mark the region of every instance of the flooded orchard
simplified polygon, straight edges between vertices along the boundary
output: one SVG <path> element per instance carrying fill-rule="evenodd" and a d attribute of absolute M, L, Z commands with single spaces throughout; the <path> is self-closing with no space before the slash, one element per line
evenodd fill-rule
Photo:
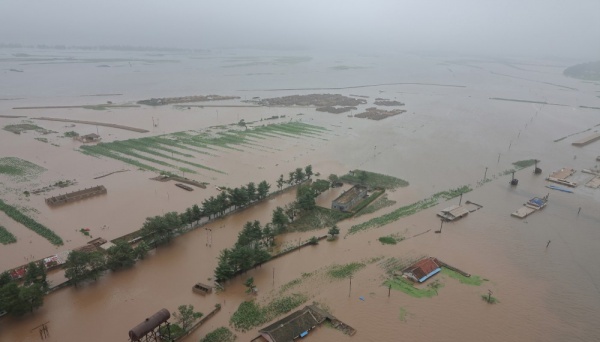
<path fill-rule="evenodd" d="M 385 192 L 392 205 L 338 222 L 340 236 L 334 241 L 324 240 L 267 262 L 225 283 L 225 289 L 201 297 L 190 289 L 197 282 L 212 284 L 221 249 L 232 248 L 245 222 L 257 220 L 264 224 L 271 221 L 273 210 L 296 200 L 295 187 L 190 231 L 157 248 L 131 268 L 103 274 L 98 280 L 65 287 L 46 296 L 42 307 L 20 318 L 0 317 L 0 341 L 39 341 L 38 325 L 47 322 L 50 335 L 45 341 L 127 341 L 129 330 L 160 309 L 177 310 L 178 305 L 191 304 L 206 315 L 219 303 L 222 310 L 183 340 L 196 341 L 220 326 L 228 327 L 244 342 L 259 336 L 258 330 L 285 315 L 244 332 L 230 326 L 230 318 L 243 301 L 254 300 L 262 306 L 284 293 L 300 293 L 307 299 L 304 305 L 317 302 L 358 332 L 352 337 L 323 324 L 307 335 L 309 341 L 355 340 L 359 341 L 430 340 L 542 341 L 595 340 L 600 334 L 600 269 L 595 266 L 600 235 L 600 190 L 579 185 L 572 194 L 548 189 L 547 175 L 566 166 L 578 170 L 596 168 L 597 143 L 577 148 L 570 143 L 598 131 L 598 110 L 580 107 L 600 107 L 598 83 L 578 81 L 561 75 L 568 63 L 547 60 L 502 62 L 482 59 L 467 61 L 446 57 L 403 55 L 385 57 L 311 55 L 289 63 L 276 63 L 274 58 L 239 50 L 234 57 L 212 52 L 202 56 L 179 54 L 153 58 L 130 52 L 96 52 L 110 67 L 97 68 L 94 62 L 23 65 L 24 73 L 9 73 L 0 82 L 0 125 L 31 123 L 55 133 L 0 131 L 0 157 L 14 157 L 36 164 L 46 170 L 20 177 L 0 173 L 1 198 L 59 234 L 65 245 L 55 246 L 0 211 L 0 224 L 15 236 L 18 242 L 0 246 L 2 271 L 84 245 L 94 238 L 115 239 L 140 229 L 147 217 L 182 211 L 220 193 L 217 187 L 236 187 L 266 180 L 275 192 L 278 177 L 310 164 L 319 179 L 360 169 L 408 180 L 409 185 Z M 65 132 L 98 133 L 104 143 L 158 136 L 172 138 L 186 131 L 201 139 L 233 128 L 246 135 L 266 124 L 302 123 L 323 129 L 301 134 L 257 133 L 238 145 L 222 145 L 193 151 L 174 148 L 188 158 L 142 152 L 140 162 L 207 184 L 190 192 L 175 187 L 175 182 L 150 180 L 158 174 L 114 158 L 81 153 L 81 143 L 64 136 Z M 389 278 L 384 265 L 391 259 L 414 260 L 430 255 L 484 280 L 480 286 L 467 285 L 442 272 L 430 280 L 441 284 L 432 298 L 416 298 L 383 284 Z M 467 185 L 474 189 L 461 198 L 483 206 L 458 221 L 441 224 L 435 213 L 460 201 L 457 197 L 385 224 L 350 233 L 350 228 L 444 191 Z M 246 100 L 318 93 L 338 93 L 367 100 L 349 113 L 335 114 L 316 111 L 314 106 L 250 107 Z M 151 107 L 13 109 L 19 107 L 79 106 L 107 103 L 134 105 L 140 99 L 200 95 L 237 96 L 241 99 Z M 378 121 L 356 118 L 378 98 L 401 101 L 406 112 Z M 99 185 L 105 186 L 109 193 L 56 207 L 46 205 L 44 198 Z M 277 235 L 277 251 L 328 233 L 328 228 Z M 510 215 L 530 199 L 549 195 L 547 207 L 521 220 Z M 147 129 L 146 134 L 102 126 L 35 120 L 40 117 L 94 121 Z M 531 166 L 517 171 L 518 187 L 509 185 L 514 162 L 537 158 L 544 174 L 535 175 Z M 349 279 L 328 277 L 332 265 L 363 264 Z M 324 208 L 351 186 L 328 189 L 315 200 Z M 35 195 L 23 193 L 73 179 L 76 184 Z M 244 280 L 253 276 L 258 294 L 247 294 Z M 15 63 L 5 48 L 0 63 L 7 70 Z M 54 285 L 65 280 L 62 270 L 50 272 L 49 278 Z M 402 236 L 398 244 L 386 245 L 378 240 L 385 236 Z M 490 290 L 500 303 L 492 306 L 481 299 Z M 60 58 L 89 59 L 64 50 Z M 51 87 L 52 79 L 67 78 L 61 87 Z M 239 65 L 233 62 L 243 57 L 259 62 Z M 340 63 L 357 68 L 333 68 Z M 134 62 L 143 58 L 156 62 Z"/>

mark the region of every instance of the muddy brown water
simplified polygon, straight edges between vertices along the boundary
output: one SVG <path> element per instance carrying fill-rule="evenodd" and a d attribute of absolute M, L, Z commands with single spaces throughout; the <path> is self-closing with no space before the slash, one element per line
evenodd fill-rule
<path fill-rule="evenodd" d="M 227 173 L 221 174 L 204 171 L 189 177 L 210 183 L 209 188 L 186 193 L 173 184 L 149 180 L 155 173 L 141 171 L 117 161 L 89 157 L 73 150 L 80 144 L 53 134 L 47 137 L 59 147 L 33 140 L 37 133 L 13 134 L 0 129 L 0 156 L 16 156 L 47 168 L 39 177 L 22 183 L 2 176 L 2 200 L 38 211 L 31 214 L 65 239 L 65 246 L 57 248 L 0 213 L 0 223 L 17 236 L 17 244 L 0 247 L 0 265 L 4 270 L 90 241 L 77 230 L 88 226 L 93 236 L 111 239 L 139 228 L 146 217 L 181 210 L 218 193 L 215 185 L 235 186 L 267 179 L 275 190 L 277 176 L 309 164 L 324 176 L 360 168 L 408 179 L 410 186 L 387 194 L 397 205 L 340 223 L 340 239 L 306 248 L 266 264 L 230 282 L 225 292 L 202 297 L 190 291 L 194 282 L 210 282 L 220 249 L 231 247 L 244 223 L 251 220 L 269 221 L 273 209 L 294 199 L 293 191 L 217 221 L 174 240 L 169 246 L 161 247 L 130 270 L 104 274 L 98 281 L 48 295 L 42 308 L 20 319 L 0 318 L 0 341 L 38 341 L 39 334 L 31 328 L 49 320 L 50 341 L 126 341 L 128 329 L 163 307 L 173 311 L 181 304 L 191 304 L 206 314 L 219 302 L 224 310 L 186 339 L 193 342 L 219 326 L 228 326 L 229 318 L 241 301 L 250 299 L 241 283 L 252 275 L 259 290 L 257 301 L 266 302 L 279 287 L 303 275 L 336 263 L 360 262 L 375 257 L 415 258 L 427 254 L 488 280 L 481 286 L 468 286 L 442 275 L 437 276 L 444 285 L 436 297 L 416 299 L 394 290 L 388 298 L 383 269 L 374 262 L 353 276 L 351 293 L 348 280 L 303 282 L 292 291 L 305 293 L 310 299 L 328 306 L 334 315 L 359 331 L 353 338 L 325 326 L 310 333 L 310 341 L 354 340 L 367 341 L 393 341 L 401 337 L 414 340 L 559 341 L 572 340 L 593 341 L 600 335 L 596 322 L 600 320 L 600 271 L 596 264 L 600 234 L 599 191 L 579 186 L 572 195 L 547 189 L 544 176 L 561 167 L 588 168 L 596 164 L 597 149 L 594 144 L 579 149 L 570 145 L 580 134 L 554 144 L 555 139 L 596 126 L 600 121 L 595 110 L 581 109 L 579 105 L 597 106 L 596 85 L 562 77 L 560 65 L 538 61 L 527 67 L 535 71 L 509 69 L 506 65 L 482 61 L 444 66 L 444 59 L 404 57 L 400 59 L 344 57 L 357 64 L 377 61 L 377 67 L 340 73 L 326 69 L 336 58 L 317 54 L 306 66 L 259 66 L 252 68 L 220 68 L 219 59 L 184 61 L 179 65 L 135 65 L 131 68 L 99 68 L 83 65 L 33 65 L 0 81 L 3 98 L 23 98 L 0 102 L 0 115 L 50 116 L 116 123 L 153 130 L 146 135 L 98 126 L 105 142 L 238 122 L 240 118 L 251 121 L 275 115 L 287 115 L 278 121 L 299 120 L 329 129 L 319 137 L 271 138 L 258 142 L 262 148 L 244 148 L 244 152 L 220 149 L 212 156 L 199 155 L 196 161 Z M 211 93 L 269 97 L 316 91 L 238 91 L 242 89 L 333 87 L 391 82 L 389 74 L 423 83 L 458 84 L 466 88 L 416 85 L 400 85 L 330 91 L 395 99 L 406 103 L 407 113 L 377 122 L 297 108 L 196 108 L 178 111 L 171 107 L 112 109 L 105 111 L 78 109 L 16 111 L 11 107 L 100 103 L 106 100 L 128 102 L 146 98 Z M 481 181 L 487 166 L 487 177 L 493 180 L 463 197 L 484 206 L 460 221 L 444 225 L 442 234 L 432 233 L 440 227 L 434 212 L 458 201 L 453 200 L 387 225 L 344 237 L 351 226 L 441 191 Z M 42 198 L 99 184 L 106 185 L 109 194 L 55 208 L 47 207 Z M 539 158 L 545 175 L 534 176 L 531 167 L 516 173 L 520 185 L 510 189 L 507 176 L 497 175 L 512 167 L 511 161 Z M 509 215 L 530 198 L 550 193 L 549 207 L 521 221 Z M 25 199 L 21 191 L 47 185 L 62 179 L 77 179 L 78 185 Z M 35 122 L 42 127 L 62 133 L 69 130 L 92 134 L 97 127 L 53 122 Z M 288 247 L 326 231 L 291 233 L 277 239 Z M 408 237 L 429 231 L 393 246 L 381 245 L 376 239 L 395 232 Z M 566 107 L 490 100 L 490 96 L 564 103 Z M 70 83 L 51 88 L 49 78 L 67 74 Z M 491 290 L 501 303 L 489 306 L 479 298 Z M 325 206 L 342 191 L 334 188 L 317 201 Z M 122 96 L 91 98 L 78 95 L 123 92 Z M 258 329 L 237 335 L 242 342 L 255 337 Z M 125 168 L 132 170 L 95 180 L 97 176 Z M 23 120 L 0 118 L 2 126 Z M 63 277 L 58 272 L 50 278 L 58 283 Z M 40 82 L 31 82 L 34 75 L 45 75 Z M 159 118 L 159 127 L 152 127 L 152 118 Z M 555 85 L 568 86 L 579 90 L 569 90 Z M 208 74 L 199 77 L 199 67 Z"/>

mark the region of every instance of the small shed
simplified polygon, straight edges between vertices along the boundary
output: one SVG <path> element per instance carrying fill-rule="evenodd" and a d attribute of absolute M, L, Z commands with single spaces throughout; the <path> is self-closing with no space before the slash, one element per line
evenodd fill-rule
<path fill-rule="evenodd" d="M 343 193 L 332 202 L 332 209 L 337 210 L 344 211 L 348 211 L 354 206 L 362 200 L 367 194 L 367 188 L 360 185 L 356 185 L 351 188 Z"/>
<path fill-rule="evenodd" d="M 404 270 L 403 269 L 403 274 L 410 279 L 419 283 L 422 283 L 429 278 L 441 271 L 441 268 L 437 261 L 432 257 L 428 257 L 418 261 Z"/>
<path fill-rule="evenodd" d="M 323 322 L 326 318 L 313 311 L 308 305 L 307 307 L 295 312 L 282 319 L 277 321 L 270 325 L 258 331 L 263 338 L 270 342 L 287 342 L 292 341 L 299 337 L 303 337 L 307 335 L 309 331 Z"/>
<path fill-rule="evenodd" d="M 469 212 L 465 207 L 457 205 L 453 205 L 440 211 L 437 215 L 444 219 L 449 221 L 453 221 L 461 218 L 469 214 Z"/>
<path fill-rule="evenodd" d="M 92 143 L 101 141 L 101 137 L 97 134 L 93 133 L 76 137 L 74 138 L 84 143 Z"/>

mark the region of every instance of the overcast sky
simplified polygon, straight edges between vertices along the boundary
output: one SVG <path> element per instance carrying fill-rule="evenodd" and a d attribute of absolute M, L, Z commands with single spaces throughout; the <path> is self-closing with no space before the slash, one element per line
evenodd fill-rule
<path fill-rule="evenodd" d="M 554 56 L 587 59 L 600 59 L 600 0 L 367 0 L 363 1 L 341 0 L 228 0 L 216 1 L 190 0 L 0 0 L 0 43 L 88 45 L 121 45 L 202 48 L 218 48 L 244 46 L 326 48 L 334 50 L 348 50 L 457 52 L 506 56 Z"/>

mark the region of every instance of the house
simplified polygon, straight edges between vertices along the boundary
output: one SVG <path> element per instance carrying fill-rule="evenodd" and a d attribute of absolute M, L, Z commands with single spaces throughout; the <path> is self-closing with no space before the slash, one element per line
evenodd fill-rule
<path fill-rule="evenodd" d="M 360 185 L 356 185 L 351 188 L 342 194 L 332 202 L 332 209 L 337 210 L 344 211 L 348 211 L 365 197 L 367 196 L 367 188 Z"/>
<path fill-rule="evenodd" d="M 441 268 L 436 259 L 432 257 L 428 257 L 420 260 L 415 263 L 407 268 L 403 270 L 403 275 L 412 280 L 419 283 L 422 283 L 429 278 L 441 271 Z"/>
<path fill-rule="evenodd" d="M 448 221 L 453 221 L 463 217 L 469 214 L 469 212 L 465 207 L 457 205 L 453 205 L 440 211 L 437 215 L 444 219 Z"/>
<path fill-rule="evenodd" d="M 326 318 L 318 312 L 314 310 L 313 311 L 309 305 L 301 310 L 297 311 L 274 323 L 258 331 L 263 338 L 270 342 L 291 342 L 297 338 L 306 336 L 310 330 L 322 323 Z"/>

